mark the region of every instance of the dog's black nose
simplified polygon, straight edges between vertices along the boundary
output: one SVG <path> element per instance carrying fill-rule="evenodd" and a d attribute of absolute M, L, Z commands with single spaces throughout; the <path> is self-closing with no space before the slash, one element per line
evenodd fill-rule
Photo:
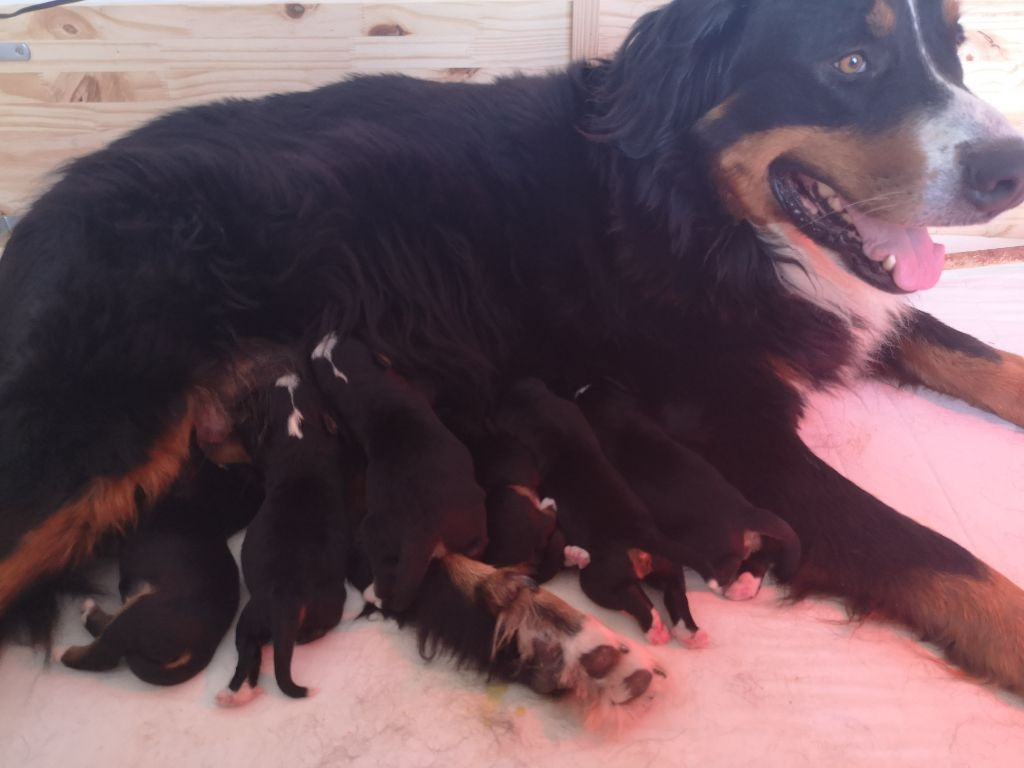
<path fill-rule="evenodd" d="M 991 142 L 968 149 L 963 157 L 967 197 L 978 209 L 993 216 L 1017 206 L 1024 198 L 1024 140 L 1017 138 L 1008 138 Z"/>

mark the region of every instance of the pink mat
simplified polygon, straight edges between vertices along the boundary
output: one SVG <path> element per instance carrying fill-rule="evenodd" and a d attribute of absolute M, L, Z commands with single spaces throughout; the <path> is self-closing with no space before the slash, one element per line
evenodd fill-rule
<path fill-rule="evenodd" d="M 712 647 L 701 652 L 670 647 L 654 651 L 671 675 L 669 687 L 646 715 L 615 730 L 585 731 L 569 708 L 540 698 L 521 688 L 493 685 L 440 661 L 427 665 L 418 658 L 413 636 L 386 622 L 347 622 L 320 642 L 296 651 L 295 679 L 319 687 L 318 695 L 302 703 L 285 700 L 267 680 L 268 693 L 244 709 L 219 711 L 211 701 L 233 670 L 233 646 L 226 640 L 208 671 L 174 690 L 155 690 L 136 681 L 125 668 L 100 677 L 41 664 L 27 649 L 8 649 L 0 660 L 0 766 L 14 768 L 65 766 L 278 766 L 531 766 L 734 766 L 744 764 L 766 766 L 1019 766 L 1024 758 L 1024 703 L 960 678 L 936 660 L 933 652 L 897 631 L 877 625 L 850 625 L 836 605 L 820 602 L 781 607 L 772 588 L 745 605 L 726 603 L 692 582 L 692 611 L 712 636 Z M 938 395 L 909 393 L 866 382 L 849 392 L 814 398 L 804 430 L 808 443 L 839 470 L 903 512 L 958 541 L 1019 584 L 1024 584 L 1024 439 L 1021 430 Z M 955 326 L 999 347 L 1024 353 L 1024 264 L 946 273 L 939 288 L 918 299 L 918 304 Z M 87 637 L 69 606 L 59 642 L 82 642 Z M 639 640 L 639 633 L 625 618 L 597 610 L 603 621 Z M 580 606 L 588 606 L 568 577 L 561 577 L 554 589 Z M 909 465 L 909 474 L 893 474 L 892 467 Z"/>

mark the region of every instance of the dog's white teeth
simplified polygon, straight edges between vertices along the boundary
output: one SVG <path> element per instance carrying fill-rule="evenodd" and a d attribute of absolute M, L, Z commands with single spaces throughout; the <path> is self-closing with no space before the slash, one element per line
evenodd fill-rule
<path fill-rule="evenodd" d="M 884 270 L 891 273 L 894 270 L 897 263 L 897 258 L 895 254 L 889 254 L 882 264 Z"/>
<path fill-rule="evenodd" d="M 830 209 L 834 212 L 841 212 L 843 208 L 839 197 L 835 195 L 827 198 L 827 203 Z"/>

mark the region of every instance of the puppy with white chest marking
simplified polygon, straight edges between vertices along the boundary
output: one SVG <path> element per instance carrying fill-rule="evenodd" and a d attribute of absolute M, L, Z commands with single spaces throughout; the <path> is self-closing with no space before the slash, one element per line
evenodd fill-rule
<path fill-rule="evenodd" d="M 306 697 L 311 689 L 295 684 L 290 673 L 294 645 L 321 637 L 340 622 L 346 595 L 345 585 L 353 543 L 349 482 L 345 474 L 347 456 L 333 423 L 328 419 L 315 387 L 297 373 L 280 376 L 249 423 L 243 426 L 250 454 L 264 473 L 265 500 L 248 528 L 242 550 L 242 570 L 250 596 L 236 627 L 237 669 L 226 690 L 217 695 L 217 703 L 226 707 L 248 702 L 256 690 L 261 664 L 261 647 L 268 642 L 273 643 L 275 679 L 281 691 L 292 698 Z"/>
<path fill-rule="evenodd" d="M 155 685 L 172 685 L 186 681 L 206 667 L 234 617 L 239 601 L 238 569 L 226 543 L 227 536 L 243 527 L 256 511 L 262 499 L 261 483 L 250 466 L 217 467 L 194 451 L 189 465 L 170 494 L 142 516 L 139 530 L 129 535 L 119 551 L 120 589 L 124 605 L 116 614 L 105 613 L 92 599 L 86 601 L 83 612 L 85 627 L 96 638 L 90 645 L 70 647 L 61 657 L 62 663 L 73 669 L 99 671 L 115 668 L 123 657 L 136 677 Z"/>
<path fill-rule="evenodd" d="M 504 434 L 492 434 L 475 440 L 471 444 L 478 481 L 486 493 L 488 545 L 482 560 L 496 566 L 526 565 L 535 582 L 543 583 L 551 579 L 566 563 L 567 539 L 557 523 L 557 502 L 553 499 L 539 497 L 540 473 L 529 451 L 518 441 Z"/>

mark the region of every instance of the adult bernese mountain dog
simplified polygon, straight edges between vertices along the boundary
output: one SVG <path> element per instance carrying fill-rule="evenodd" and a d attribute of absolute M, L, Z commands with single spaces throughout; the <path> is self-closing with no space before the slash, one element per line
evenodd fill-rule
<path fill-rule="evenodd" d="M 131 525 L 139 502 L 168 490 L 189 453 L 190 435 L 215 448 L 230 431 L 234 403 L 270 375 L 281 349 L 309 352 L 326 331 L 367 345 L 443 413 L 481 414 L 511 381 L 534 375 L 562 393 L 607 376 L 629 389 L 675 440 L 702 455 L 753 504 L 782 515 L 803 541 L 803 561 L 788 583 L 789 594 L 838 596 L 856 613 L 900 622 L 971 674 L 1024 694 L 1024 592 L 963 548 L 872 498 L 813 455 L 796 434 L 805 391 L 836 386 L 862 374 L 937 389 L 1024 425 L 1024 359 L 988 347 L 909 307 L 904 297 L 937 282 L 945 255 L 924 227 L 983 223 L 1024 197 L 1024 139 L 964 87 L 956 48 L 963 39 L 957 0 L 678 0 L 641 18 L 616 56 L 545 77 L 509 77 L 489 85 L 429 83 L 403 77 L 360 77 L 314 91 L 207 105 L 166 115 L 70 165 L 16 227 L 0 265 L 0 614 L 41 619 L 52 605 L 44 591 L 84 560 L 103 533 Z M 421 518 L 376 516 L 371 551 L 379 593 L 396 608 L 436 616 L 465 611 L 457 626 L 433 627 L 442 640 L 543 690 L 590 685 L 619 703 L 643 693 L 657 669 L 593 622 L 518 576 L 465 556 L 481 551 L 480 520 L 459 501 L 452 520 L 440 490 Z M 468 498 L 472 477 L 458 476 L 454 490 Z M 435 424 L 430 439 L 448 445 Z"/>

